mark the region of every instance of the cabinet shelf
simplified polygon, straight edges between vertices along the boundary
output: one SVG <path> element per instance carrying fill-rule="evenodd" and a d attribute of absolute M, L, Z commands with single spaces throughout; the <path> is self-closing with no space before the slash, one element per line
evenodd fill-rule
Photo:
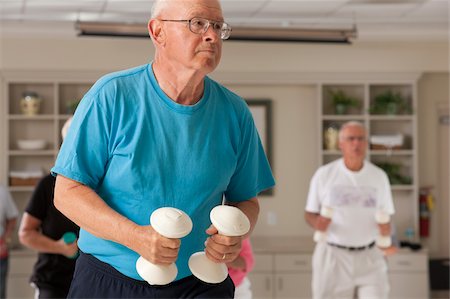
<path fill-rule="evenodd" d="M 354 115 L 337 115 L 331 114 L 333 115 L 324 115 L 321 117 L 325 120 L 341 120 L 345 121 L 354 120 L 364 120 L 366 116 L 358 114 Z"/>
<path fill-rule="evenodd" d="M 12 150 L 7 153 L 7 154 L 11 156 L 52 156 L 56 155 L 57 151 L 55 150 L 38 150 L 34 151 L 30 150 Z"/>
<path fill-rule="evenodd" d="M 34 190 L 35 186 L 9 186 L 10 193 L 11 192 L 32 192 Z"/>
<path fill-rule="evenodd" d="M 42 115 L 30 116 L 17 114 L 13 114 L 6 117 L 10 120 L 15 120 L 32 121 L 47 120 L 54 120 L 55 116 L 50 114 Z"/>
<path fill-rule="evenodd" d="M 412 185 L 391 185 L 391 189 L 394 191 L 412 191 L 414 190 L 414 186 Z"/>
<path fill-rule="evenodd" d="M 394 150 L 370 150 L 370 155 L 373 156 L 410 156 L 414 155 L 414 151 L 412 150 L 398 150 L 392 149 Z"/>
<path fill-rule="evenodd" d="M 403 120 L 408 121 L 412 121 L 414 117 L 413 115 L 370 115 L 369 118 L 374 121 L 401 121 Z"/>

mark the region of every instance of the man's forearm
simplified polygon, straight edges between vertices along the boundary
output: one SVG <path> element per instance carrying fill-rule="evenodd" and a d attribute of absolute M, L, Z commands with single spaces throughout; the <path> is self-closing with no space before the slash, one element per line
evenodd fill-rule
<path fill-rule="evenodd" d="M 133 233 L 137 225 L 111 208 L 90 188 L 77 182 L 58 175 L 55 188 L 55 197 L 54 202 L 57 209 L 82 228 L 87 231 L 98 237 L 119 243 L 131 248 L 133 237 Z"/>
<path fill-rule="evenodd" d="M 250 228 L 249 232 L 244 237 L 248 237 L 251 233 L 256 225 L 258 218 L 260 209 L 258 199 L 255 197 L 249 200 L 240 202 L 233 204 L 235 206 L 241 210 L 248 218 L 250 222 Z"/>
<path fill-rule="evenodd" d="M 305 212 L 305 213 L 304 217 L 307 223 L 314 229 L 316 229 L 316 225 L 317 217 L 320 215 L 317 213 Z"/>

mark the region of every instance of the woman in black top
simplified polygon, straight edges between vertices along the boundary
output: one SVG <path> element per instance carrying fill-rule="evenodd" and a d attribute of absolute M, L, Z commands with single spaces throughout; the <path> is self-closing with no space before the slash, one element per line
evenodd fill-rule
<path fill-rule="evenodd" d="M 49 174 L 40 181 L 35 190 L 26 208 L 20 224 L 19 234 L 20 242 L 24 245 L 39 252 L 30 281 L 36 290 L 36 294 L 35 298 L 66 298 L 67 294 L 69 290 L 75 266 L 75 258 L 78 252 L 78 248 L 76 242 L 70 244 L 66 244 L 63 239 L 63 235 L 68 232 L 72 232 L 78 237 L 79 227 L 67 218 L 55 208 L 53 202 L 55 181 L 55 177 Z"/>

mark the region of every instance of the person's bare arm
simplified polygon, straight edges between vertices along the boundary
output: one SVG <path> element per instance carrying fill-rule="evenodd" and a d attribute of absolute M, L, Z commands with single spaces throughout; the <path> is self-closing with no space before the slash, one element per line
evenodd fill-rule
<path fill-rule="evenodd" d="M 60 254 L 69 257 L 73 256 L 77 253 L 78 249 L 76 242 L 71 244 L 67 244 L 62 240 L 54 240 L 46 236 L 41 233 L 41 220 L 25 212 L 22 217 L 19 229 L 19 239 L 22 244 L 32 249 L 45 253 Z"/>
<path fill-rule="evenodd" d="M 250 222 L 250 229 L 248 233 L 244 236 L 242 237 L 247 237 L 251 234 L 253 230 L 256 225 L 258 219 L 260 208 L 258 199 L 255 197 L 252 199 L 236 203 L 229 203 L 229 204 L 237 207 L 238 208 L 246 215 Z"/>
<path fill-rule="evenodd" d="M 378 226 L 380 235 L 385 236 L 390 236 L 391 234 L 391 226 L 390 222 L 386 223 L 382 223 L 384 224 L 379 223 Z"/>
<path fill-rule="evenodd" d="M 212 236 L 207 240 L 205 252 L 210 259 L 216 262 L 230 262 L 236 259 L 239 255 L 242 244 L 242 240 L 250 235 L 256 225 L 259 213 L 259 204 L 258 199 L 255 197 L 248 200 L 236 203 L 229 203 L 229 204 L 237 207 L 246 215 L 250 222 L 250 229 L 248 233 L 243 236 L 235 237 L 230 237 L 219 235 L 217 230 L 212 224 L 207 231 L 207 233 Z"/>
<path fill-rule="evenodd" d="M 17 218 L 11 218 L 6 220 L 6 223 L 3 235 L 1 237 L 7 244 L 9 240 L 10 240 L 17 222 Z"/>
<path fill-rule="evenodd" d="M 313 229 L 322 231 L 326 231 L 328 227 L 331 222 L 330 218 L 323 217 L 318 213 L 314 213 L 305 211 L 305 215 L 304 216 L 306 221 Z"/>
<path fill-rule="evenodd" d="M 6 220 L 5 228 L 4 231 L 3 235 L 0 236 L 0 256 L 6 255 L 8 251 L 8 247 L 10 242 L 11 242 L 11 237 L 15 227 L 17 220 L 17 218 L 11 218 Z"/>
<path fill-rule="evenodd" d="M 136 252 L 152 263 L 159 264 L 169 264 L 175 261 L 177 257 L 180 244 L 180 239 L 170 239 L 163 237 L 154 230 L 150 225 L 146 226 L 141 226 L 128 219 L 111 208 L 90 188 L 80 183 L 60 175 L 58 175 L 56 181 L 54 205 L 66 216 L 85 230 L 100 238 L 110 240 L 121 244 Z"/>

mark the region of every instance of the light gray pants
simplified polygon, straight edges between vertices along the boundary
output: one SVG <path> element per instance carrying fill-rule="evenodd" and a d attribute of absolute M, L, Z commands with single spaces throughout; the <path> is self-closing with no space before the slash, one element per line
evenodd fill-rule
<path fill-rule="evenodd" d="M 358 251 L 352 251 L 331 246 L 323 242 L 318 242 L 313 255 L 313 269 L 312 290 L 314 299 L 351 299 L 355 298 L 364 299 L 387 299 L 389 291 L 389 283 L 387 269 L 387 264 L 381 251 L 375 246 L 370 249 Z"/>

